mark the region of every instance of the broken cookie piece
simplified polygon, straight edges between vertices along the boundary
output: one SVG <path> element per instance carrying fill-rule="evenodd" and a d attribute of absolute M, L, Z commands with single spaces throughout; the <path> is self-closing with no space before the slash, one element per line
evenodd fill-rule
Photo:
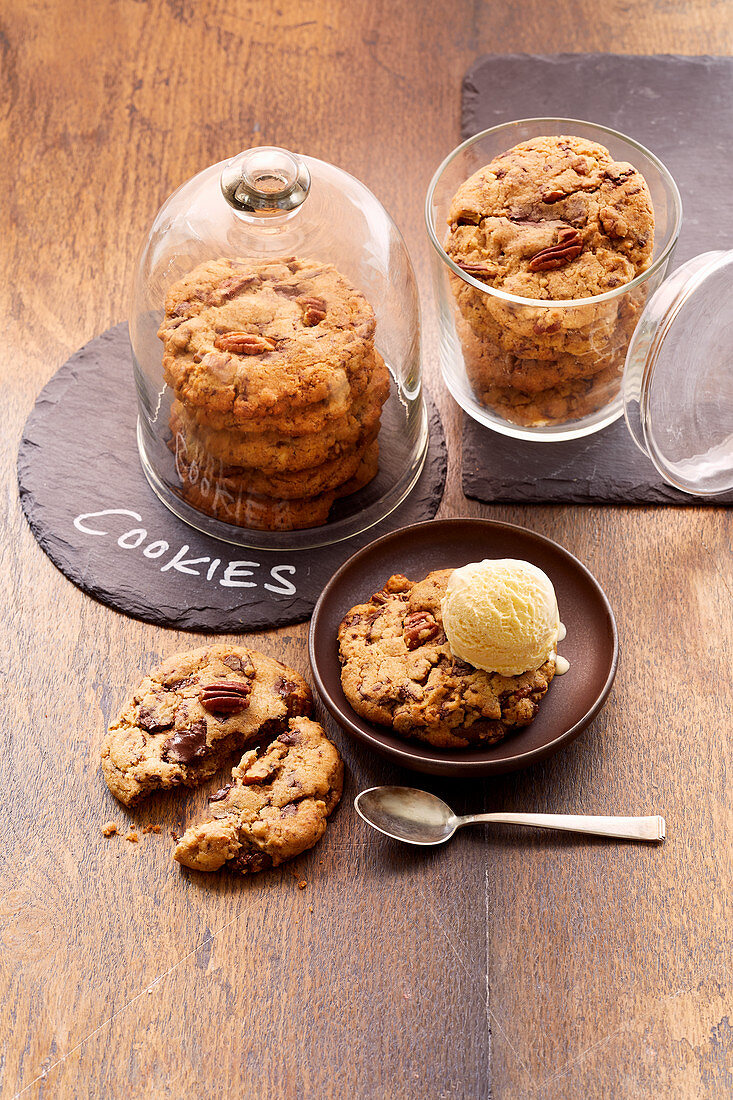
<path fill-rule="evenodd" d="M 188 829 L 175 848 L 174 857 L 179 863 L 200 871 L 215 871 L 225 866 L 239 873 L 252 873 L 276 866 L 313 846 L 325 832 L 326 821 L 341 797 L 343 782 L 343 764 L 337 749 L 326 737 L 321 726 L 305 717 L 291 718 L 286 730 L 266 748 L 248 751 L 232 772 L 232 782 L 210 797 L 211 819 Z"/>
<path fill-rule="evenodd" d="M 215 644 L 172 656 L 153 669 L 137 687 L 108 731 L 102 749 L 102 769 L 109 789 L 118 800 L 130 807 L 155 790 L 183 785 L 194 786 L 213 775 L 225 760 L 250 742 L 285 731 L 291 716 L 310 714 L 312 703 L 311 690 L 300 676 L 277 661 L 246 647 L 229 644 Z"/>

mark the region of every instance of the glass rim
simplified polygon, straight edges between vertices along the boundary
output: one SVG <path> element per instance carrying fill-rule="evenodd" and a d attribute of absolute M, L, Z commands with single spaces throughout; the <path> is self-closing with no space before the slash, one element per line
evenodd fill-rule
<path fill-rule="evenodd" d="M 612 128 L 584 120 L 548 116 L 512 120 L 488 128 L 465 140 L 448 154 L 441 163 L 431 179 L 426 196 L 424 212 L 429 239 L 438 256 L 454 274 L 476 289 L 505 301 L 523 306 L 550 308 L 570 308 L 610 301 L 643 284 L 667 262 L 679 236 L 682 218 L 682 200 L 674 178 L 661 160 L 641 143 Z M 612 136 L 630 145 L 647 157 L 654 164 L 669 187 L 674 200 L 675 216 L 674 224 L 662 252 L 648 268 L 629 282 L 602 294 L 589 297 L 572 299 L 548 299 L 526 298 L 487 285 L 462 270 L 448 255 L 437 237 L 432 216 L 432 203 L 434 194 L 442 175 L 454 159 L 475 143 L 490 134 L 507 128 L 537 123 L 557 123 L 584 126 Z"/>
<path fill-rule="evenodd" d="M 700 488 L 699 480 L 681 476 L 677 468 L 677 463 L 668 459 L 654 436 L 654 415 L 651 405 L 652 391 L 664 343 L 686 305 L 704 285 L 708 278 L 721 269 L 733 263 L 733 249 L 717 249 L 708 251 L 692 258 L 677 271 L 685 275 L 675 295 L 657 321 L 645 356 L 639 391 L 639 418 L 644 445 L 644 451 L 665 481 L 682 492 L 696 496 L 713 497 L 730 490 L 731 484 L 716 489 Z M 694 273 L 684 272 L 687 266 L 704 257 L 708 261 Z M 631 436 L 636 438 L 629 422 L 628 402 L 624 391 L 624 412 Z"/>

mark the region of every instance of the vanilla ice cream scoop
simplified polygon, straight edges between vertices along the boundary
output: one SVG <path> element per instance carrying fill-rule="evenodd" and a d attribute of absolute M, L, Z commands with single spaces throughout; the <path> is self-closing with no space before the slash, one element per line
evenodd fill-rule
<path fill-rule="evenodd" d="M 555 651 L 558 640 L 564 636 L 553 585 L 544 572 L 528 562 L 514 559 L 495 559 L 469 564 L 452 572 L 441 605 L 444 630 L 453 654 L 477 668 L 507 676 L 514 676 L 540 667 Z"/>

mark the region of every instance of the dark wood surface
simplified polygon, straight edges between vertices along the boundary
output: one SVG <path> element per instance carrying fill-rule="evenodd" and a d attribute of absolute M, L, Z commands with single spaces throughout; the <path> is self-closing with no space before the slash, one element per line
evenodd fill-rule
<path fill-rule="evenodd" d="M 421 1100 L 720 1097 L 731 1094 L 731 849 L 729 795 L 733 573 L 730 512 L 719 508 L 484 507 L 465 500 L 460 491 L 460 416 L 439 384 L 421 202 L 433 168 L 458 141 L 461 77 L 479 53 L 579 51 L 731 53 L 731 2 L 508 3 L 316 0 L 246 3 L 7 0 L 0 10 L 0 106 L 4 449 L 2 604 L 5 611 L 0 836 L 0 1094 L 4 1097 L 220 1097 Z M 665 814 L 669 840 L 657 848 L 500 830 L 464 832 L 447 848 L 423 854 L 395 847 L 358 823 L 350 802 L 360 787 L 410 777 L 369 756 L 330 725 L 349 766 L 345 798 L 322 844 L 292 865 L 248 881 L 183 873 L 171 860 L 168 832 L 203 812 L 203 792 L 167 795 L 128 815 L 114 805 L 97 763 L 105 722 L 142 669 L 198 638 L 141 624 L 95 603 L 66 581 L 37 547 L 22 517 L 14 481 L 15 449 L 36 392 L 80 344 L 125 317 L 135 256 L 155 210 L 170 191 L 202 167 L 253 143 L 283 144 L 335 162 L 367 182 L 399 221 L 417 264 L 424 304 L 426 372 L 439 399 L 452 453 L 442 515 L 483 515 L 519 522 L 561 541 L 595 572 L 617 611 L 622 659 L 614 691 L 599 719 L 574 745 L 542 766 L 490 782 L 431 782 L 459 807 Z M 307 674 L 305 625 L 246 638 Z M 108 819 L 141 829 L 138 845 L 99 833 Z"/>

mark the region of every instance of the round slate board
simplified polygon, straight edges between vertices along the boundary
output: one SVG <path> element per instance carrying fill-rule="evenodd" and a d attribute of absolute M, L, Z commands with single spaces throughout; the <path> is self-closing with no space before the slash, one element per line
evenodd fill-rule
<path fill-rule="evenodd" d="M 166 627 L 196 631 L 232 633 L 291 624 L 308 618 L 327 580 L 352 553 L 385 532 L 435 515 L 443 494 L 448 459 L 443 429 L 436 407 L 427 399 L 430 438 L 425 466 L 414 491 L 392 515 L 365 534 L 317 551 L 273 552 L 237 548 L 191 529 L 160 502 L 143 475 L 136 443 L 137 408 L 126 323 L 110 329 L 75 353 L 56 373 L 39 396 L 25 426 L 17 460 L 21 504 L 37 541 L 56 566 L 86 593 L 121 612 Z"/>

